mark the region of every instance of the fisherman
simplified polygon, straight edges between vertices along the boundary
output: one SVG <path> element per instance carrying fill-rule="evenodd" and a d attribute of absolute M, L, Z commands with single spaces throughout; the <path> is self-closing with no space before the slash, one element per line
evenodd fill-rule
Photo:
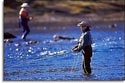
<path fill-rule="evenodd" d="M 72 52 L 78 52 L 82 51 L 83 59 L 82 67 L 84 71 L 84 75 L 86 76 L 90 76 L 91 74 L 91 69 L 90 65 L 92 54 L 92 48 L 91 43 L 92 45 L 92 40 L 90 32 L 90 28 L 89 24 L 85 21 L 80 22 L 77 26 L 79 26 L 82 32 L 82 33 L 77 45 L 72 48 Z"/>
<path fill-rule="evenodd" d="M 28 21 L 33 19 L 31 18 L 33 17 L 29 16 L 29 12 L 28 11 L 29 7 L 28 3 L 23 3 L 21 6 L 21 8 L 19 14 L 19 27 L 22 27 L 23 29 L 23 33 L 21 37 L 21 39 L 25 39 L 28 34 L 29 34 L 30 30 L 28 25 Z"/>

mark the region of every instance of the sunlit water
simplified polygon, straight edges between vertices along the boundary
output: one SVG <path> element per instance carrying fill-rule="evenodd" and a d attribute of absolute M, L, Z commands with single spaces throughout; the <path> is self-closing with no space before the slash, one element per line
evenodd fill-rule
<path fill-rule="evenodd" d="M 12 40 L 12 42 L 4 43 L 4 70 L 3 68 L 4 74 L 4 80 L 72 80 L 121 80 L 125 79 L 124 76 L 125 72 L 124 71 L 125 67 L 124 60 L 124 31 L 124 27 L 123 23 L 119 22 L 117 23 L 117 28 L 111 29 L 103 29 L 93 28 L 92 27 L 91 32 L 93 39 L 93 46 L 92 44 L 93 50 L 93 54 L 91 64 L 92 70 L 92 74 L 90 77 L 86 77 L 82 75 L 82 66 L 81 68 L 82 62 L 82 57 L 81 53 L 73 53 L 69 50 L 77 43 L 77 37 L 78 39 L 81 33 L 78 27 L 73 27 L 67 28 L 69 29 L 64 28 L 55 32 L 44 30 L 47 32 L 42 33 L 42 32 L 38 34 L 36 33 L 28 35 L 28 40 L 24 41 L 18 38 Z M 68 40 L 63 40 L 55 42 L 52 39 L 52 38 L 54 34 L 65 36 L 75 37 L 76 39 L 70 41 Z M 30 40 L 36 41 L 32 43 L 29 43 L 29 39 Z M 97 26 L 92 26 L 95 27 Z"/>

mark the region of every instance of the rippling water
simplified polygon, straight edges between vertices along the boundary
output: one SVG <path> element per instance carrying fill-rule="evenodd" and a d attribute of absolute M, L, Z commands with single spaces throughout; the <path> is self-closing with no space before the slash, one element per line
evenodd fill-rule
<path fill-rule="evenodd" d="M 124 71 L 125 67 L 124 60 L 124 31 L 124 27 L 122 22 L 116 24 L 119 25 L 115 28 L 113 29 L 104 29 L 92 28 L 91 33 L 92 33 L 93 41 L 93 46 L 92 44 L 93 50 L 93 55 L 91 64 L 92 68 L 92 74 L 90 77 L 86 77 L 82 75 L 82 66 L 81 68 L 82 61 L 82 57 L 81 53 L 73 53 L 69 50 L 77 43 L 77 38 L 79 38 L 80 34 L 81 34 L 80 30 L 76 27 L 71 27 L 67 29 L 65 28 L 62 29 L 57 32 L 52 32 L 50 33 L 46 31 L 47 32 L 36 34 L 36 33 L 28 35 L 29 39 L 24 41 L 19 39 L 19 38 L 11 40 L 11 42 L 4 43 L 4 80 L 121 80 L 125 79 L 124 76 Z M 51 39 L 54 34 L 63 35 L 73 37 L 75 37 L 76 39 L 70 41 L 66 40 L 62 40 L 55 42 Z M 30 40 L 34 41 L 32 42 L 28 41 Z"/>

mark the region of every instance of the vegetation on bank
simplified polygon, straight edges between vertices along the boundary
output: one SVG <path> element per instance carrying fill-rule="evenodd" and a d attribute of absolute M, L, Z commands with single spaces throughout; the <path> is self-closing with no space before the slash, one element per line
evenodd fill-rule
<path fill-rule="evenodd" d="M 53 21 L 65 21 L 69 22 L 73 21 L 73 17 L 74 18 L 79 21 L 81 18 L 85 17 L 90 18 L 94 20 L 98 20 L 99 21 L 103 19 L 103 20 L 108 19 L 112 20 L 117 19 L 123 20 L 124 16 L 125 9 L 124 11 L 125 5 L 125 1 L 123 0 L 5 0 L 4 3 L 4 16 L 7 17 L 7 21 L 10 16 L 12 17 L 10 19 L 16 17 L 18 16 L 18 12 L 20 8 L 20 5 L 24 2 L 28 2 L 30 6 L 30 10 L 32 15 L 34 15 L 37 22 L 43 22 L 42 18 L 43 20 L 44 18 L 44 22 Z M 6 20 L 5 18 L 5 22 L 7 22 Z M 42 19 L 39 19 L 40 18 Z"/>

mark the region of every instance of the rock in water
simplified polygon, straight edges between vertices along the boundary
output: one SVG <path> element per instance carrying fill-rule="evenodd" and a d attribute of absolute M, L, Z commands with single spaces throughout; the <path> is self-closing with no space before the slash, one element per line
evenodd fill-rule
<path fill-rule="evenodd" d="M 4 39 L 16 38 L 17 37 L 12 34 L 7 32 L 6 32 L 4 34 Z"/>
<path fill-rule="evenodd" d="M 13 43 L 13 41 L 9 39 L 4 39 L 4 43 Z"/>
<path fill-rule="evenodd" d="M 38 42 L 34 40 L 29 40 L 31 41 L 27 41 L 26 44 L 29 45 L 35 44 L 38 43 Z"/>

